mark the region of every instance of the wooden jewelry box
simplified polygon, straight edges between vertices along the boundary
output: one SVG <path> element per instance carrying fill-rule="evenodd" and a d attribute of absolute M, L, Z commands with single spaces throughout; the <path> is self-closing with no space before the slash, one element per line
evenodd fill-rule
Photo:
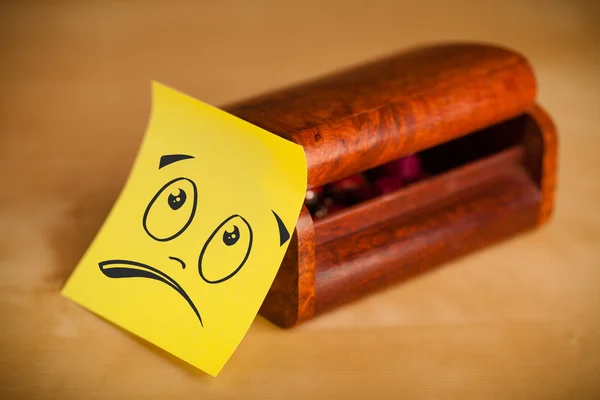
<path fill-rule="evenodd" d="M 283 263 L 261 310 L 262 315 L 281 327 L 291 327 L 359 297 L 546 222 L 552 213 L 557 157 L 557 137 L 552 121 L 536 103 L 536 83 L 532 68 L 524 57 L 509 50 L 483 44 L 465 43 L 423 47 L 309 82 L 242 102 L 226 108 L 230 113 L 303 146 L 308 162 L 308 190 L 319 190 L 339 180 L 364 171 L 368 174 L 407 156 L 418 157 L 423 172 L 420 179 L 382 194 L 369 197 L 323 218 L 312 215 L 307 206 L 303 208 Z"/>

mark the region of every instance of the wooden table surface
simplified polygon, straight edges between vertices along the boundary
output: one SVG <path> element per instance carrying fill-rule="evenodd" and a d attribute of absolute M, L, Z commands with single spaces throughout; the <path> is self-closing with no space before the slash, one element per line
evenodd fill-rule
<path fill-rule="evenodd" d="M 0 7 L 0 227 L 0 397 L 19 399 L 226 399 L 367 398 L 588 399 L 600 397 L 600 133 L 600 47 L 599 8 L 591 1 L 341 1 L 192 2 L 158 1 L 89 2 L 71 1 L 6 3 Z M 126 178 L 149 116 L 149 80 L 157 79 L 217 106 L 424 42 L 456 39 L 491 41 L 512 47 L 530 57 L 539 79 L 539 100 L 553 116 L 561 134 L 557 209 L 552 222 L 538 231 L 525 234 L 330 314 L 292 331 L 281 331 L 259 317 L 217 380 L 195 371 L 154 350 L 61 297 L 58 291 L 94 236 Z"/>

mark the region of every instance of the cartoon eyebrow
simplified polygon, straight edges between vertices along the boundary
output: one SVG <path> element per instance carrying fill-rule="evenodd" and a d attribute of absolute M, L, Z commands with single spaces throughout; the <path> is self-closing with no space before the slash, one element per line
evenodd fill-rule
<path fill-rule="evenodd" d="M 283 246 L 290 238 L 290 234 L 285 225 L 279 216 L 272 209 L 272 212 L 277 222 L 278 228 L 279 228 L 280 242 L 280 246 Z"/>
<path fill-rule="evenodd" d="M 173 154 L 169 155 L 165 155 L 160 158 L 159 169 L 160 169 L 168 165 L 182 160 L 194 158 L 193 156 L 182 154 Z"/>

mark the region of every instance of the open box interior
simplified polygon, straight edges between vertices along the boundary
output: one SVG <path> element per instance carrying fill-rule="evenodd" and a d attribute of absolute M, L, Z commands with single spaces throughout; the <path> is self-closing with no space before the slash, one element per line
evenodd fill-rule
<path fill-rule="evenodd" d="M 510 218 L 519 218 L 519 212 L 527 209 L 528 215 L 535 214 L 530 211 L 540 204 L 539 184 L 536 170 L 541 162 L 541 151 L 531 155 L 528 150 L 541 134 L 529 114 L 524 115 L 422 151 L 416 154 L 421 163 L 423 175 L 419 180 L 406 184 L 395 191 L 353 204 L 323 218 L 316 218 L 313 214 L 316 250 L 315 258 L 316 274 L 325 273 L 332 268 L 342 265 L 381 263 L 387 256 L 390 263 L 402 258 L 403 263 L 411 262 L 405 251 L 415 251 L 415 247 L 428 246 L 427 240 L 418 246 L 419 239 L 435 236 L 437 245 L 461 246 L 461 243 L 452 243 L 454 236 L 446 228 L 451 226 L 474 232 L 493 219 Z M 376 175 L 375 170 L 365 171 L 364 176 Z"/>

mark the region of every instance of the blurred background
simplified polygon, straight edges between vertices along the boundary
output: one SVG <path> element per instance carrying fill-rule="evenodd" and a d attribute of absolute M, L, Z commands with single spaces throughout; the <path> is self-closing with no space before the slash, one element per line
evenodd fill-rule
<path fill-rule="evenodd" d="M 592 0 L 481 1 L 351 1 L 57 1 L 6 2 L 0 5 L 0 227 L 0 398 L 38 399 L 227 398 L 465 398 L 590 399 L 600 397 L 600 190 L 600 135 L 600 2 Z M 497 43 L 521 52 L 531 61 L 538 78 L 539 100 L 555 121 L 560 135 L 557 207 L 552 221 L 546 226 L 450 264 L 441 269 L 338 310 L 291 331 L 282 331 L 258 316 L 244 342 L 216 380 L 147 347 L 59 296 L 59 289 L 91 241 L 121 189 L 146 128 L 150 106 L 150 81 L 154 79 L 218 106 L 421 44 L 455 40 L 470 40 Z"/>

